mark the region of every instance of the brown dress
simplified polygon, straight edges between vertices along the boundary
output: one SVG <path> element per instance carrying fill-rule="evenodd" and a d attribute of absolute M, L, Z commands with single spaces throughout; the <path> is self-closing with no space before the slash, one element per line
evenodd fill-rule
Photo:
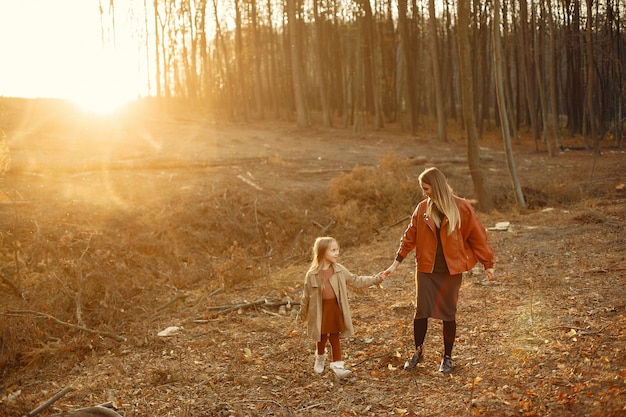
<path fill-rule="evenodd" d="M 330 283 L 330 279 L 334 272 L 332 267 L 325 270 L 321 270 L 320 273 L 323 279 L 324 283 L 322 291 L 322 296 L 323 304 L 322 311 L 321 334 L 331 334 L 342 333 L 345 329 L 342 312 L 341 312 L 336 295 Z"/>
<path fill-rule="evenodd" d="M 458 296 L 462 281 L 462 274 L 450 275 L 446 263 L 441 242 L 441 237 L 439 237 L 434 267 L 432 273 L 416 272 L 417 286 L 417 307 L 415 317 L 417 319 L 430 317 L 446 321 L 451 321 L 456 320 L 456 315 Z M 437 228 L 437 234 L 440 235 L 440 228 Z"/>

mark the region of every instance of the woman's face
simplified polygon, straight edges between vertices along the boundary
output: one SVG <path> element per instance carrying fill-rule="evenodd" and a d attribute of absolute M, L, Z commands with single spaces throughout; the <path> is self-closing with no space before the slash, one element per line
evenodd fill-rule
<path fill-rule="evenodd" d="M 330 245 L 326 251 L 324 255 L 324 261 L 328 262 L 330 264 L 334 264 L 338 261 L 339 253 L 339 246 L 337 242 L 333 241 Z"/>
<path fill-rule="evenodd" d="M 423 183 L 421 185 L 424 195 L 432 199 L 433 199 L 432 191 L 432 187 L 429 184 Z"/>

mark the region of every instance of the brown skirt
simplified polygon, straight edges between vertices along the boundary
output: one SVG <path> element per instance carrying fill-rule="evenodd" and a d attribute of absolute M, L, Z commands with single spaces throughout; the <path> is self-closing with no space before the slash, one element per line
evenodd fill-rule
<path fill-rule="evenodd" d="M 417 297 L 415 318 L 431 318 L 440 319 L 444 321 L 451 321 L 456 320 L 457 302 L 462 280 L 462 274 L 452 275 L 444 273 L 427 273 L 417 272 L 416 277 Z"/>
<path fill-rule="evenodd" d="M 321 334 L 331 334 L 342 333 L 345 329 L 342 312 L 339 307 L 337 299 L 333 298 L 334 299 L 323 300 L 321 330 Z"/>

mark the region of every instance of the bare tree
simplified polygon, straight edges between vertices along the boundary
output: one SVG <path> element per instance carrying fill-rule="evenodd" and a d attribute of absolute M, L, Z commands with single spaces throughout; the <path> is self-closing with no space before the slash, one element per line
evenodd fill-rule
<path fill-rule="evenodd" d="M 491 211 L 492 207 L 491 196 L 488 189 L 485 184 L 485 177 L 483 169 L 480 163 L 479 148 L 478 142 L 479 140 L 473 108 L 474 98 L 473 76 L 471 54 L 471 50 L 469 40 L 470 0 L 458 0 L 457 6 L 458 24 L 457 34 L 461 85 L 462 104 L 467 138 L 468 164 L 474 185 L 474 191 L 478 200 L 478 209 L 487 212 Z"/>
<path fill-rule="evenodd" d="M 369 80 L 368 85 L 371 85 L 371 94 L 369 95 L 373 104 L 375 129 L 380 129 L 384 127 L 383 119 L 382 104 L 379 85 L 379 74 L 376 57 L 378 52 L 376 31 L 376 27 L 374 22 L 374 18 L 369 0 L 357 0 L 365 12 L 365 17 L 363 23 L 364 43 L 365 53 L 363 57 L 365 67 Z"/>
<path fill-rule="evenodd" d="M 511 141 L 511 134 L 510 129 L 504 78 L 504 68 L 500 28 L 501 23 L 500 12 L 500 0 L 494 0 L 493 13 L 494 17 L 493 30 L 494 69 L 495 73 L 497 100 L 501 123 L 507 165 L 514 189 L 518 204 L 522 208 L 526 208 L 526 204 L 518 176 L 514 159 Z"/>
<path fill-rule="evenodd" d="M 300 60 L 300 43 L 298 37 L 298 20 L 297 18 L 298 0 L 287 0 L 287 11 L 290 47 L 290 60 L 292 69 L 291 73 L 293 86 L 297 117 L 297 123 L 299 127 L 308 127 L 310 124 L 304 92 L 304 84 L 302 68 Z"/>
<path fill-rule="evenodd" d="M 319 12 L 319 4 L 320 0 L 313 0 L 313 10 L 316 32 L 316 59 L 318 82 L 318 89 L 319 91 L 323 125 L 327 127 L 332 126 L 332 120 L 328 100 L 327 84 L 326 77 L 324 53 L 324 45 L 326 45 L 326 41 L 324 31 L 324 18 Z"/>
<path fill-rule="evenodd" d="M 438 125 L 438 139 L 444 142 L 447 142 L 446 123 L 446 117 L 444 105 L 442 78 L 442 73 L 440 63 L 439 51 L 438 28 L 434 0 L 429 0 L 429 16 L 430 42 L 433 68 L 434 84 L 436 108 L 436 112 Z"/>
<path fill-rule="evenodd" d="M 595 65 L 593 55 L 593 35 L 592 31 L 593 21 L 593 8 L 594 0 L 586 0 L 587 12 L 587 21 L 585 35 L 585 46 L 586 78 L 586 112 L 589 122 L 591 136 L 593 143 L 593 151 L 595 155 L 599 155 L 600 151 L 600 139 L 598 135 L 598 123 L 594 109 L 593 98 L 595 87 Z"/>
<path fill-rule="evenodd" d="M 399 45 L 401 53 L 401 74 L 404 81 L 402 91 L 408 117 L 409 127 L 410 133 L 414 135 L 417 129 L 416 112 L 416 99 L 414 93 L 415 89 L 413 61 L 410 52 L 411 45 L 409 35 L 409 30 L 407 20 L 407 0 L 398 0 L 398 19 Z"/>

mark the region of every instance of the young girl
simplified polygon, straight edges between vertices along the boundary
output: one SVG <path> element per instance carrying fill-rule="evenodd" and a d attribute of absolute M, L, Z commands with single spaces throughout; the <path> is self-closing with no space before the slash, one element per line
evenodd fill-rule
<path fill-rule="evenodd" d="M 351 371 L 345 369 L 341 351 L 340 336 L 353 336 L 354 332 L 348 300 L 347 288 L 346 284 L 356 287 L 366 287 L 382 282 L 383 278 L 380 274 L 373 276 L 358 276 L 349 272 L 346 268 L 337 262 L 339 254 L 339 245 L 333 237 L 318 237 L 315 241 L 312 252 L 312 262 L 306 275 L 301 302 L 301 319 L 307 321 L 307 333 L 316 343 L 316 350 L 314 372 L 321 374 L 324 370 L 326 355 L 325 350 L 327 342 L 331 344 L 332 360 L 330 367 L 338 378 L 344 378 L 350 375 Z"/>

